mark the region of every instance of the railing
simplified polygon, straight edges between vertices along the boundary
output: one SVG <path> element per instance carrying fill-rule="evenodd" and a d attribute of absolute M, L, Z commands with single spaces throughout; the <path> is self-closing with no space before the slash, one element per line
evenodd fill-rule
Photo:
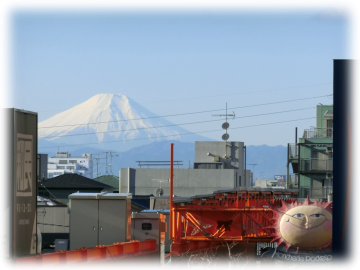
<path fill-rule="evenodd" d="M 308 187 L 310 188 L 300 188 L 299 191 L 299 198 L 305 198 L 308 196 L 310 197 L 308 198 L 319 199 L 328 199 L 328 194 L 332 195 L 333 191 L 333 187 L 322 187 L 318 188 L 312 187 Z"/>
<path fill-rule="evenodd" d="M 319 128 L 311 127 L 310 129 L 304 130 L 303 138 L 333 138 L 333 128 Z"/>
<path fill-rule="evenodd" d="M 288 187 L 290 188 L 296 188 L 294 189 L 298 188 L 298 175 L 294 174 L 290 174 L 288 175 L 287 176 Z"/>
<path fill-rule="evenodd" d="M 319 159 L 311 158 L 309 159 L 301 159 L 300 162 L 300 170 L 303 171 L 332 171 L 333 169 L 333 159 Z"/>
<path fill-rule="evenodd" d="M 299 147 L 295 144 L 288 144 L 289 152 L 289 159 L 297 159 L 298 157 L 299 149 L 296 149 Z"/>

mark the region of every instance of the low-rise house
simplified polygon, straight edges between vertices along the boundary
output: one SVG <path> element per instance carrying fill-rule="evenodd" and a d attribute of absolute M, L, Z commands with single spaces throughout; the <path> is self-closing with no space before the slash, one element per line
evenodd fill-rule
<path fill-rule="evenodd" d="M 86 193 L 91 192 L 89 193 L 112 192 L 113 187 L 85 177 L 77 174 L 64 174 L 38 183 L 38 191 L 39 195 L 53 199 L 65 204 L 69 202 L 68 196 L 73 193 L 77 192 Z"/>

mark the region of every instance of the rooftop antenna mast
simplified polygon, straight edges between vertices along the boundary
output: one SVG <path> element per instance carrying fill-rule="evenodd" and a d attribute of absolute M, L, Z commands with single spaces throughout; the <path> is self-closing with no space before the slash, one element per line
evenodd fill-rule
<path fill-rule="evenodd" d="M 112 176 L 113 174 L 112 169 L 111 165 L 112 167 L 112 161 L 113 153 L 115 153 L 114 157 L 115 156 L 118 157 L 119 156 L 116 152 L 110 151 L 109 150 L 110 156 L 110 172 Z"/>
<path fill-rule="evenodd" d="M 106 170 L 105 175 L 109 175 L 108 168 L 108 155 L 109 151 L 103 151 L 99 153 L 105 153 L 106 155 Z"/>
<path fill-rule="evenodd" d="M 160 196 L 164 195 L 164 191 L 162 187 L 162 183 L 165 182 L 170 182 L 170 179 L 152 179 L 150 180 L 159 182 L 160 186 L 156 191 L 156 195 L 159 196 Z"/>
<path fill-rule="evenodd" d="M 225 159 L 226 159 L 230 158 L 227 156 L 227 141 L 229 138 L 229 133 L 228 135 L 227 130 L 229 127 L 230 126 L 228 122 L 227 123 L 228 116 L 231 117 L 235 118 L 235 114 L 233 111 L 233 114 L 228 114 L 227 111 L 227 102 L 226 105 L 226 114 L 212 115 L 213 116 L 221 116 L 219 117 L 225 116 L 226 122 L 225 122 L 222 124 L 222 128 L 225 129 L 226 133 L 222 135 L 222 139 L 226 142 L 225 147 Z"/>
<path fill-rule="evenodd" d="M 100 162 L 101 159 L 105 159 L 104 158 L 100 158 L 99 156 L 99 152 L 97 155 L 99 157 L 95 158 L 93 158 L 91 159 L 96 161 L 96 177 L 100 176 L 99 175 L 98 170 L 98 166 Z"/>

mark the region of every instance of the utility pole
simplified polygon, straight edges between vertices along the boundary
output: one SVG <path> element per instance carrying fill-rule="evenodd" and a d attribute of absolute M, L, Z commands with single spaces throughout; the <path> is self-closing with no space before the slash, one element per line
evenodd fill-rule
<path fill-rule="evenodd" d="M 116 152 L 110 151 L 110 171 L 111 175 L 113 175 L 112 168 L 112 158 L 113 156 L 118 157 L 119 156 Z M 115 153 L 115 155 L 112 154 Z"/>
<path fill-rule="evenodd" d="M 110 156 L 110 174 L 113 175 L 112 169 L 111 165 L 112 167 L 112 157 L 115 156 L 119 156 L 116 152 L 109 150 L 111 151 L 103 151 L 100 153 L 105 153 L 106 155 L 106 170 L 105 174 L 108 175 L 109 175 L 108 166 L 108 153 Z M 117 155 L 113 155 L 114 152 Z"/>
<path fill-rule="evenodd" d="M 110 174 L 108 172 L 108 155 L 109 151 L 102 151 L 99 153 L 105 153 L 106 155 L 106 170 L 105 175 L 106 175 Z"/>
<path fill-rule="evenodd" d="M 100 162 L 101 159 L 104 159 L 99 157 L 99 152 L 97 155 L 98 157 L 97 158 L 93 158 L 91 159 L 96 161 L 96 174 L 97 178 L 99 175 L 98 170 L 98 166 Z"/>

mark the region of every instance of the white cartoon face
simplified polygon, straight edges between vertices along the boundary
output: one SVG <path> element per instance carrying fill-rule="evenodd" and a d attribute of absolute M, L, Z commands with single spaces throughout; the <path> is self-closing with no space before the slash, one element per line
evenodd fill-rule
<path fill-rule="evenodd" d="M 302 248 L 313 248 L 322 246 L 332 240 L 332 214 L 323 208 L 316 206 L 305 205 L 301 206 L 295 207 L 287 211 L 282 217 L 280 221 L 280 232 L 285 241 L 294 246 Z"/>

